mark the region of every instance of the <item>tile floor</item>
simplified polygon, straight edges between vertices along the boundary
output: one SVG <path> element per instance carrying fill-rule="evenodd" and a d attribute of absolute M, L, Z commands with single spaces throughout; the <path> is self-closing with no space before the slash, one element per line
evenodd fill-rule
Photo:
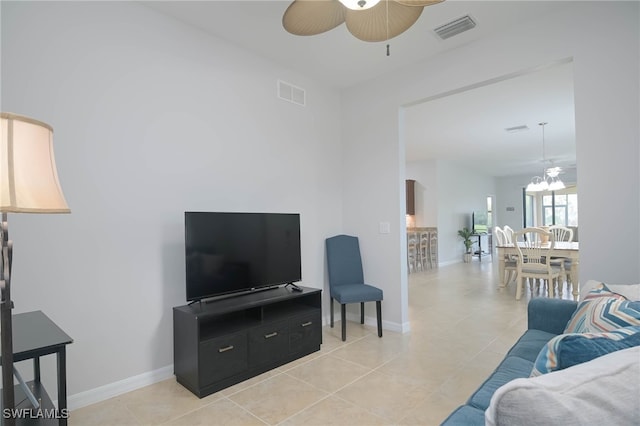
<path fill-rule="evenodd" d="M 467 264 L 461 263 L 409 275 L 409 316 L 412 332 L 404 334 L 385 331 L 382 339 L 377 337 L 375 328 L 348 322 L 346 343 L 340 340 L 340 324 L 323 330 L 323 343 L 320 351 L 247 381 L 200 399 L 171 379 L 71 412 L 69 425 L 76 426 L 111 425 L 287 425 L 437 425 L 472 393 L 494 369 L 507 351 L 526 328 L 526 307 L 529 295 L 516 302 L 513 283 L 505 290 L 498 290 L 497 263 L 485 259 Z"/>

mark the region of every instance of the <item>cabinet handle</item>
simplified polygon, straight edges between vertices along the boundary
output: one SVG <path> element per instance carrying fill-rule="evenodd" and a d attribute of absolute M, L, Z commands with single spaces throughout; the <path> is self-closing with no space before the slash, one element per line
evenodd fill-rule
<path fill-rule="evenodd" d="M 219 348 L 219 353 L 221 353 L 234 349 L 234 347 L 233 345 L 229 345 L 229 346 L 221 348 Z"/>
<path fill-rule="evenodd" d="M 307 322 L 301 324 L 302 327 L 306 327 L 311 325 L 314 323 L 311 321 Z"/>
<path fill-rule="evenodd" d="M 263 337 L 266 339 L 268 339 L 274 337 L 278 335 L 278 332 L 272 332 L 274 333 L 267 334 Z"/>

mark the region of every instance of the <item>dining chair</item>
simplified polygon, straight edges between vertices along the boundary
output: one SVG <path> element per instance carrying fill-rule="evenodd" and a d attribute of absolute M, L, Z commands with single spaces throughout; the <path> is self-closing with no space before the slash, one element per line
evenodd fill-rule
<path fill-rule="evenodd" d="M 515 258 L 509 255 L 504 255 L 504 261 L 505 277 L 500 277 L 507 286 L 511 281 L 515 281 L 517 277 L 517 257 Z M 506 235 L 504 231 L 499 227 L 495 226 L 493 230 L 493 234 L 497 241 L 497 246 L 503 246 L 508 245 Z"/>
<path fill-rule="evenodd" d="M 544 230 L 540 228 L 532 228 L 530 227 L 514 233 L 514 243 L 518 253 L 517 275 L 518 279 L 516 286 L 516 301 L 521 298 L 526 279 L 533 280 L 542 280 L 548 284 L 549 297 L 554 297 L 554 281 L 557 282 L 559 278 L 563 273 L 562 268 L 554 265 L 549 261 L 555 244 L 555 238 L 553 233 Z M 542 242 L 548 238 L 548 243 Z M 532 288 L 531 281 L 529 286 Z"/>
<path fill-rule="evenodd" d="M 559 266 L 563 269 L 563 281 L 561 282 L 566 282 L 568 287 L 571 288 L 571 282 L 572 284 L 570 273 L 572 265 L 571 260 L 565 257 L 553 256 L 551 259 L 552 264 Z M 549 231 L 554 234 L 556 243 L 560 241 L 573 242 L 574 233 L 572 229 L 561 225 L 553 225 L 549 227 Z M 562 291 L 562 288 L 559 288 L 559 291 Z"/>
<path fill-rule="evenodd" d="M 503 228 L 506 238 L 506 242 L 509 244 L 513 244 L 514 242 L 514 232 L 515 232 L 512 228 L 507 225 L 506 224 Z"/>
<path fill-rule="evenodd" d="M 376 287 L 364 283 L 363 270 L 358 238 L 354 236 L 339 235 L 325 239 L 330 292 L 330 325 L 333 329 L 334 321 L 334 299 L 341 303 L 341 313 L 342 341 L 346 341 L 346 305 L 352 303 L 360 303 L 361 318 L 361 324 L 364 324 L 364 302 L 376 301 L 377 326 L 378 336 L 382 338 L 381 302 L 383 298 L 383 291 Z"/>

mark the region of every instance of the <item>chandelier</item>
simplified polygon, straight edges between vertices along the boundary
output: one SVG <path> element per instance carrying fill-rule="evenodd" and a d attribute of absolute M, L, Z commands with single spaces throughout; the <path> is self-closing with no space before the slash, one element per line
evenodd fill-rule
<path fill-rule="evenodd" d="M 526 188 L 526 192 L 554 191 L 564 189 L 565 185 L 559 177 L 561 171 L 560 167 L 543 168 L 542 176 L 534 176 Z M 542 157 L 543 165 L 546 164 L 545 149 L 545 132 L 544 127 L 548 122 L 542 122 L 538 124 L 542 127 Z"/>

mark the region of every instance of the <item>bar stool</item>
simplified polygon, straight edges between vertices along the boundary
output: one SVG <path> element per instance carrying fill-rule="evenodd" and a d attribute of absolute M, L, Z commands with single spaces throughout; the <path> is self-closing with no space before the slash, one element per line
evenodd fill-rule
<path fill-rule="evenodd" d="M 434 268 L 438 267 L 438 239 L 437 230 L 429 232 L 428 256 L 430 268 Z"/>
<path fill-rule="evenodd" d="M 418 234 L 414 232 L 407 233 L 407 261 L 408 273 L 416 272 L 419 260 L 419 247 Z"/>

